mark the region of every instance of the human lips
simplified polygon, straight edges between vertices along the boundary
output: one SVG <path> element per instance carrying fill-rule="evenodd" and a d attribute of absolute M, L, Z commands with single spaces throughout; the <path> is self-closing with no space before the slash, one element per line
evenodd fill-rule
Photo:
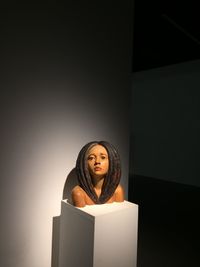
<path fill-rule="evenodd" d="M 95 167 L 94 170 L 97 171 L 101 171 L 103 169 L 100 167 Z"/>

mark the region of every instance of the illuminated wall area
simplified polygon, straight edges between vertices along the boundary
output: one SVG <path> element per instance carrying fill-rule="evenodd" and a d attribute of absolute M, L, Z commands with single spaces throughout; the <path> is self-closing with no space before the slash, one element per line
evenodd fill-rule
<path fill-rule="evenodd" d="M 0 23 L 3 28 L 1 36 L 1 76 L 0 80 L 1 96 L 0 114 L 1 118 L 1 163 L 0 194 L 1 216 L 0 265 L 7 267 L 51 267 L 52 231 L 52 218 L 60 215 L 60 204 L 67 175 L 74 168 L 77 155 L 81 147 L 87 142 L 94 140 L 108 140 L 118 148 L 122 162 L 122 182 L 127 196 L 129 145 L 130 55 L 131 47 L 131 6 L 129 1 L 113 5 L 104 0 L 100 6 L 92 2 L 87 8 L 84 3 L 56 6 L 50 3 L 46 6 L 27 5 L 22 7 L 13 5 L 1 9 Z"/>

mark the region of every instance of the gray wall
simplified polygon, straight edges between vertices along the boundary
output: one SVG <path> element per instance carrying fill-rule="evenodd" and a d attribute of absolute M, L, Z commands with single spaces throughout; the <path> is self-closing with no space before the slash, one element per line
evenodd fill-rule
<path fill-rule="evenodd" d="M 27 4 L 21 7 L 17 4 L 2 7 L 0 11 L 1 37 L 0 35 L 1 57 L 0 65 L 1 69 L 0 87 L 1 91 L 1 133 L 1 160 L 0 197 L 1 213 L 0 266 L 9 267 L 51 267 L 52 225 L 53 217 L 60 215 L 60 203 L 66 178 L 75 165 L 76 158 L 79 151 L 84 144 L 92 140 L 106 140 L 112 142 L 119 150 L 122 160 L 122 182 L 127 194 L 128 174 L 129 140 L 129 107 L 131 83 L 130 79 L 131 29 L 131 10 L 130 0 L 119 4 L 106 1 L 88 3 L 72 1 L 72 3 L 58 6 L 49 2 L 48 6 Z"/>
<path fill-rule="evenodd" d="M 200 186 L 200 166 L 199 162 L 200 140 L 200 107 L 199 103 L 200 99 L 200 60 L 191 62 L 135 73 L 132 78 L 132 103 L 131 157 L 130 168 L 132 173 L 139 175 L 164 179 L 175 182 Z"/>

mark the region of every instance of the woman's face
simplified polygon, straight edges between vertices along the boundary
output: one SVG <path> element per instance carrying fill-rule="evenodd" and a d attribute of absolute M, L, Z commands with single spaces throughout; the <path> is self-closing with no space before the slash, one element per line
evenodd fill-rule
<path fill-rule="evenodd" d="M 91 176 L 95 178 L 103 178 L 107 174 L 109 167 L 109 160 L 107 151 L 103 146 L 99 145 L 95 145 L 89 150 L 87 159 L 89 172 L 90 172 Z"/>

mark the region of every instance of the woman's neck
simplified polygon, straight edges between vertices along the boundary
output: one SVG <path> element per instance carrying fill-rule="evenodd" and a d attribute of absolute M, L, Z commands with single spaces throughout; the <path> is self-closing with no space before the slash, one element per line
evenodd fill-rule
<path fill-rule="evenodd" d="M 103 185 L 104 179 L 104 177 L 102 177 L 98 178 L 96 176 L 93 180 L 93 185 L 96 192 L 98 196 L 101 194 L 101 190 Z"/>

